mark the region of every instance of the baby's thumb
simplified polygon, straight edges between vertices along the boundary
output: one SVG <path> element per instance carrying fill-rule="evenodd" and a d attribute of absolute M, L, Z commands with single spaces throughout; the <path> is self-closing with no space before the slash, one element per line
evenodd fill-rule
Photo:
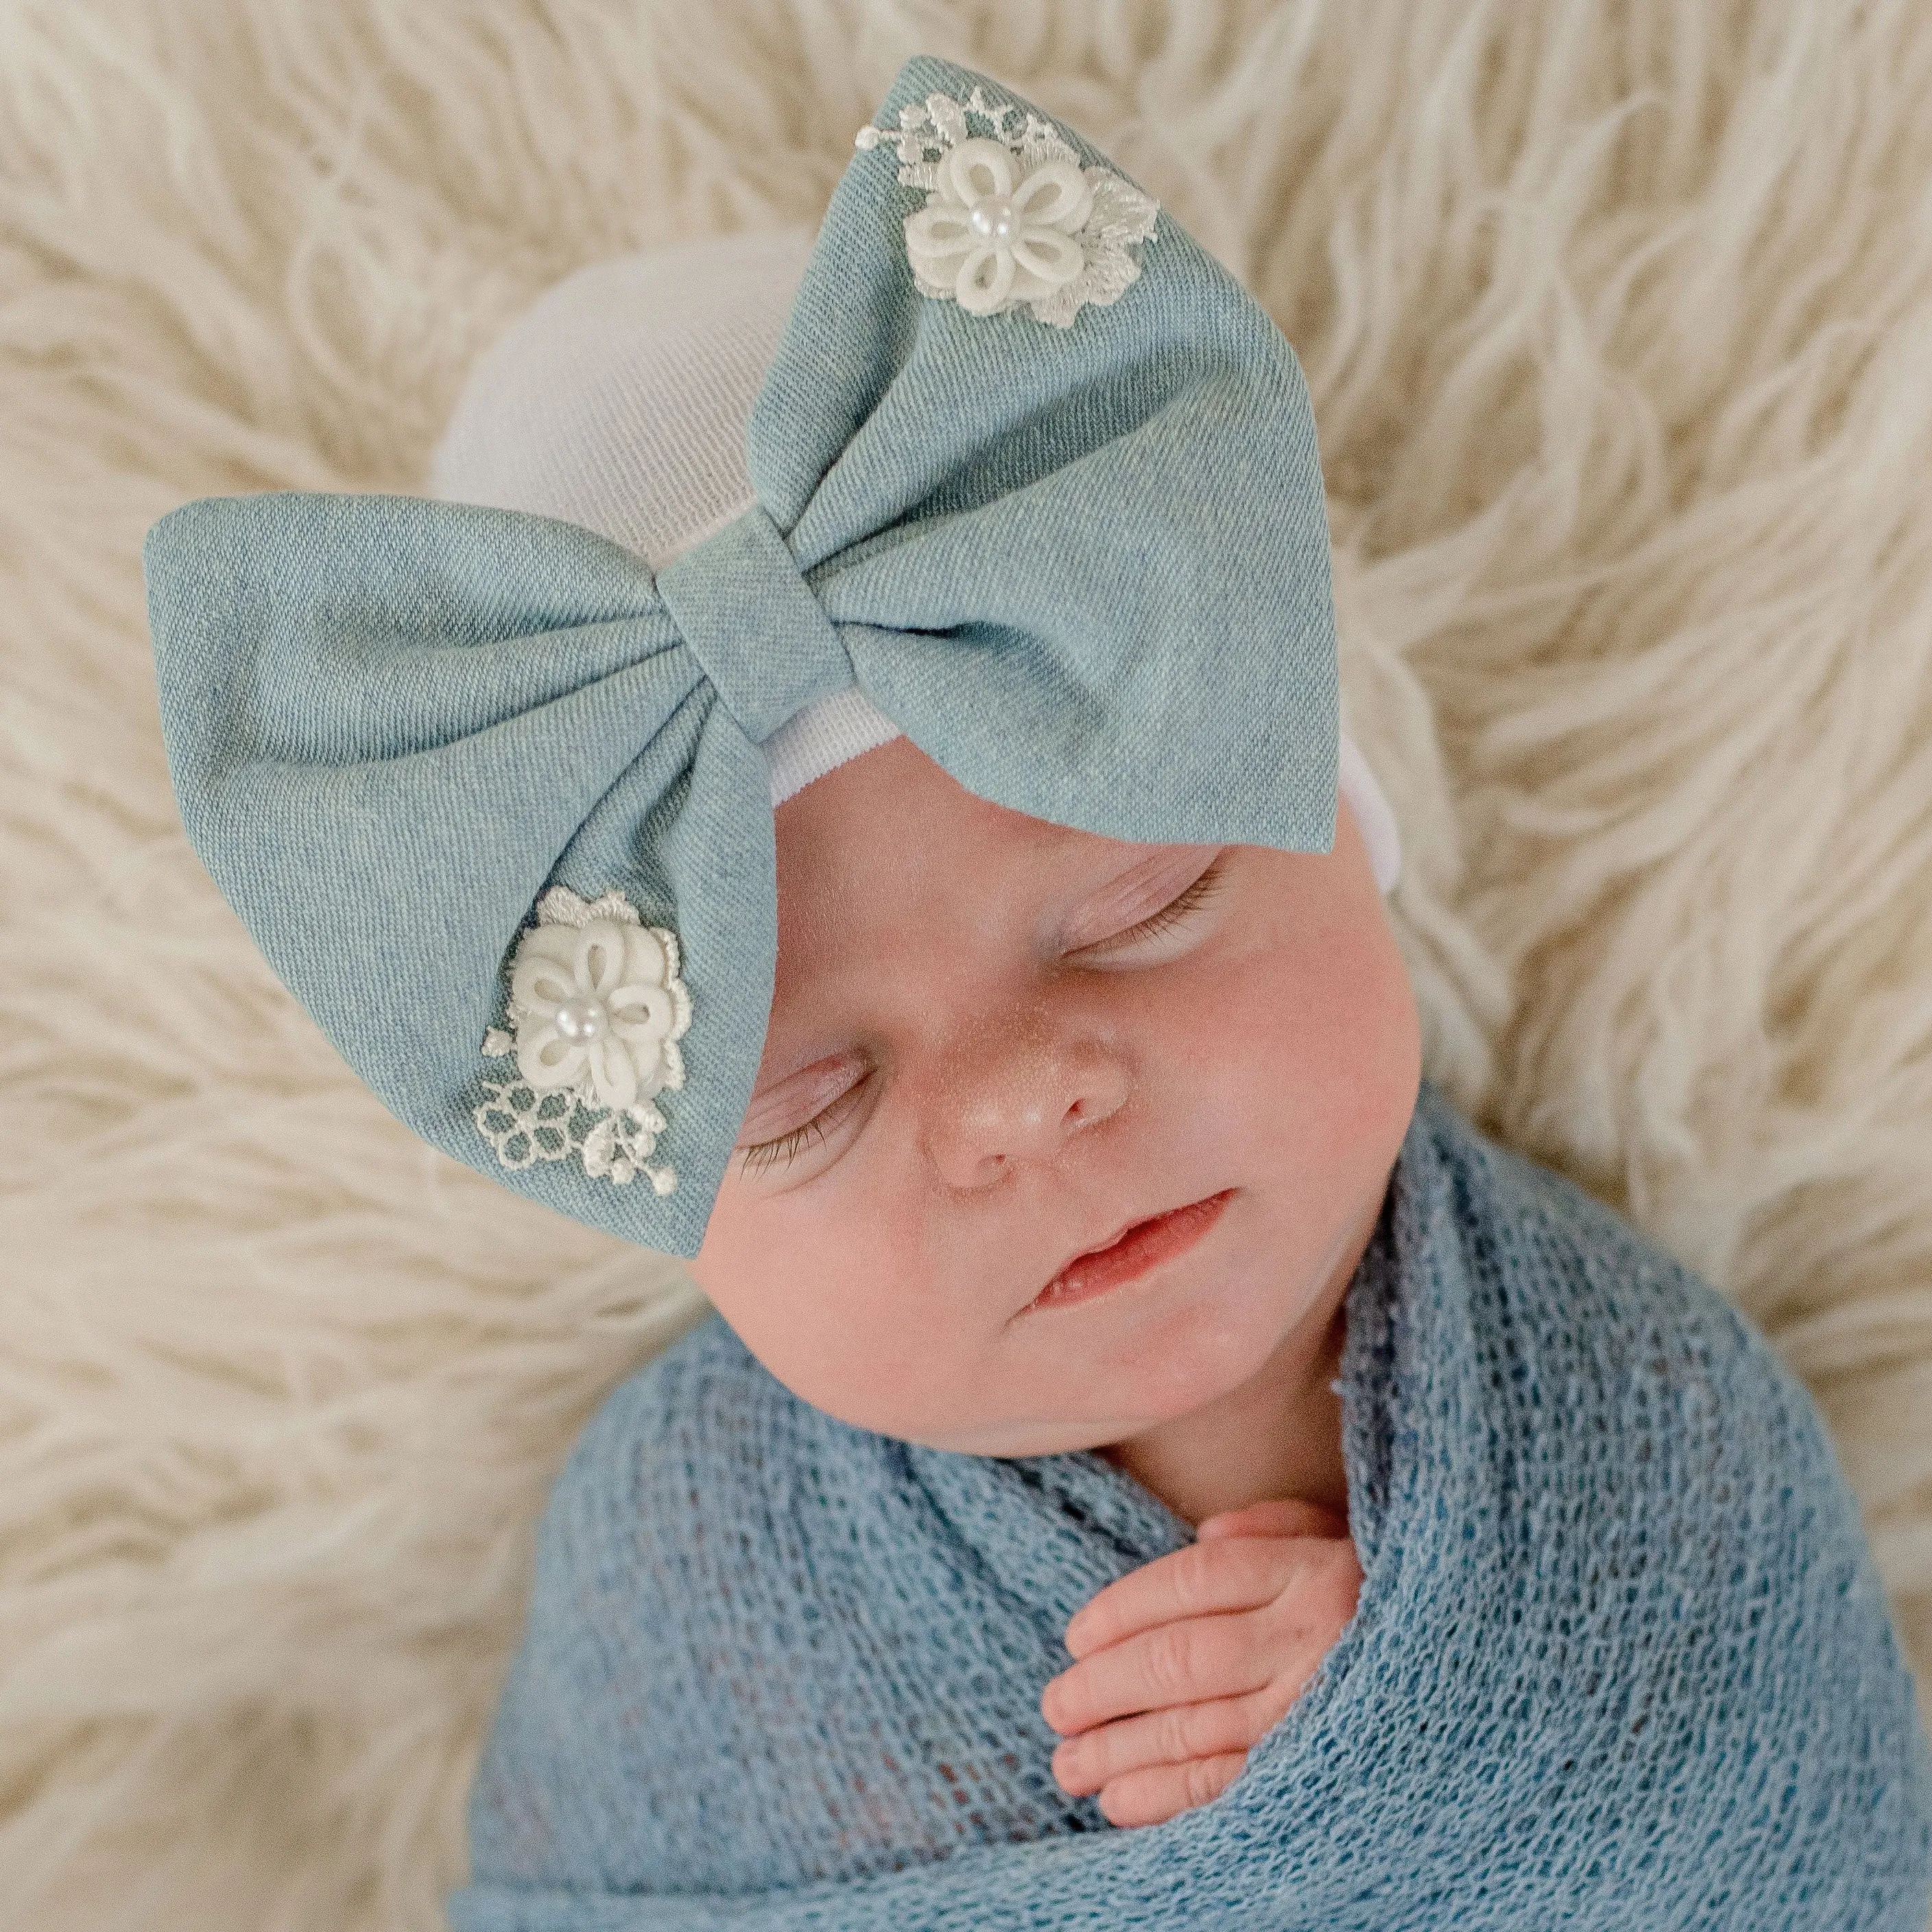
<path fill-rule="evenodd" d="M 1234 1537 L 1284 1537 L 1306 1534 L 1335 1538 L 1348 1533 L 1346 1517 L 1325 1507 L 1304 1499 L 1267 1499 L 1232 1511 L 1220 1513 L 1204 1520 L 1197 1527 L 1197 1540 L 1204 1541 Z"/>

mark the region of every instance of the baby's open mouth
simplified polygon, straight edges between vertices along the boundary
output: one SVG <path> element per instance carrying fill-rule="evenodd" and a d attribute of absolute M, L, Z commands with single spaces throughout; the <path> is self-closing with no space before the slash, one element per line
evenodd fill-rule
<path fill-rule="evenodd" d="M 1106 1244 L 1074 1256 L 1047 1284 L 1022 1313 L 1088 1299 L 1137 1277 L 1190 1248 L 1214 1224 L 1235 1190 L 1232 1189 L 1130 1225 Z"/>

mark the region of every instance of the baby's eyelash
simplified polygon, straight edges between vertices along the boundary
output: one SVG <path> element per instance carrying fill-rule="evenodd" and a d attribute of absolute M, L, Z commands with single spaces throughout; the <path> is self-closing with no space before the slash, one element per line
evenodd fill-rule
<path fill-rule="evenodd" d="M 1225 855 L 1217 857 L 1178 896 L 1148 918 L 1085 950 L 1104 951 L 1162 934 L 1179 924 L 1207 902 L 1221 882 Z"/>
<path fill-rule="evenodd" d="M 866 1084 L 866 1076 L 856 1081 L 812 1118 L 782 1136 L 764 1142 L 752 1144 L 737 1150 L 744 1172 L 753 1174 L 766 1172 L 776 1166 L 788 1165 L 809 1146 L 823 1140 L 848 1105 Z"/>

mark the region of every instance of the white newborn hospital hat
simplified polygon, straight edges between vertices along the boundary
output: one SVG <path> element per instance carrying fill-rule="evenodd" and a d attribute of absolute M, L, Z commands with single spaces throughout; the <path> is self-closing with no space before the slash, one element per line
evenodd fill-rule
<path fill-rule="evenodd" d="M 572 274 L 546 292 L 478 360 L 431 460 L 430 494 L 436 497 L 555 518 L 583 526 L 640 554 L 656 570 L 738 517 L 755 500 L 746 462 L 747 424 L 785 327 L 814 243 L 806 228 L 728 235 L 599 262 Z M 773 806 L 842 763 L 899 735 L 898 728 L 854 687 L 809 704 L 764 742 Z M 1397 877 L 1400 853 L 1394 814 L 1362 756 L 1344 730 L 1340 744 L 1339 779 L 1385 893 Z"/>

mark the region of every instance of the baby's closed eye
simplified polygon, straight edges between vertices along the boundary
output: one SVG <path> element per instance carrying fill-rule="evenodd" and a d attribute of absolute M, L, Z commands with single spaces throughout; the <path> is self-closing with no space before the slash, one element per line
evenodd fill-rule
<path fill-rule="evenodd" d="M 1163 853 L 1145 866 L 1136 868 L 1078 916 L 1063 934 L 1062 963 L 1095 970 L 1117 970 L 1162 964 L 1187 950 L 1196 940 L 1194 916 L 1207 905 L 1223 880 L 1226 849 L 1181 848 Z M 1150 891 L 1156 897 L 1151 910 L 1141 912 Z M 1178 892 L 1169 891 L 1178 877 L 1186 880 Z"/>
<path fill-rule="evenodd" d="M 862 1099 L 874 1071 L 868 1056 L 854 1048 L 814 1062 L 754 1097 L 741 1130 L 736 1150 L 746 1172 L 756 1173 L 788 1163 L 811 1148 L 822 1145 L 833 1131 L 846 1121 Z"/>

